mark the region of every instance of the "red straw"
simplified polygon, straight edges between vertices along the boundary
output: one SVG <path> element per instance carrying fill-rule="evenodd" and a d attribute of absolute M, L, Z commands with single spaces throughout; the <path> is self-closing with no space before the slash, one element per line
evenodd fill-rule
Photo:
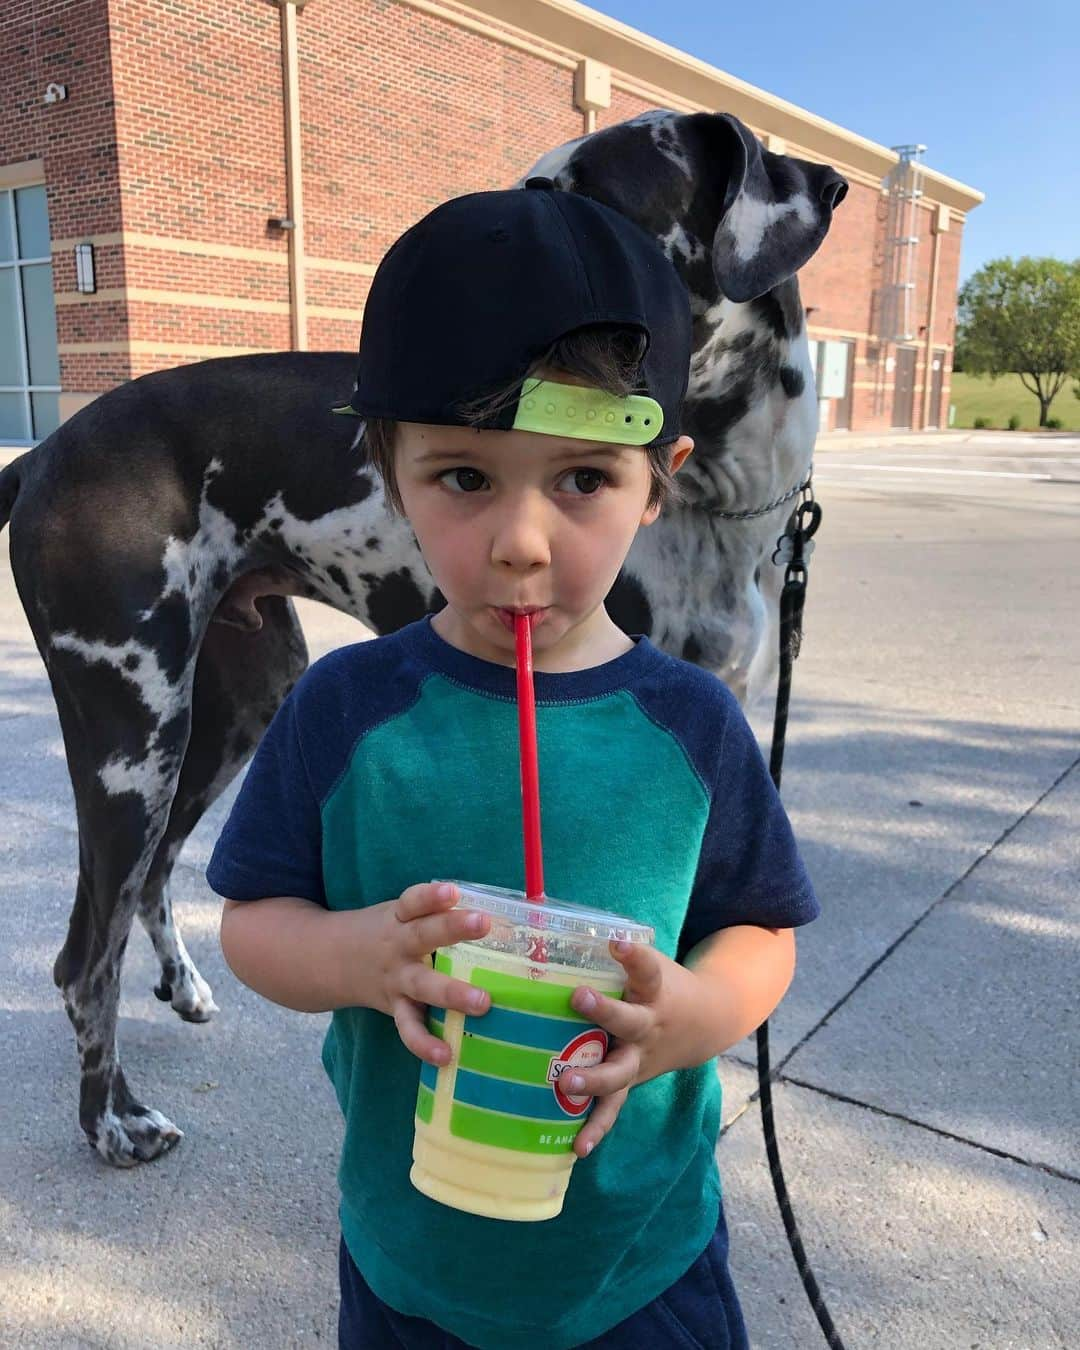
<path fill-rule="evenodd" d="M 531 621 L 530 616 L 518 614 L 515 618 L 516 656 L 520 767 L 523 811 L 523 828 L 526 882 L 526 897 L 543 903 L 544 895 L 537 740 L 532 662 Z M 546 945 L 542 939 L 537 939 L 530 954 L 535 961 L 547 960 Z"/>
<path fill-rule="evenodd" d="M 520 767 L 523 809 L 523 825 L 526 883 L 527 898 L 542 898 L 544 893 L 540 816 L 538 760 L 531 640 L 531 623 L 528 615 L 518 614 L 515 618 Z"/>

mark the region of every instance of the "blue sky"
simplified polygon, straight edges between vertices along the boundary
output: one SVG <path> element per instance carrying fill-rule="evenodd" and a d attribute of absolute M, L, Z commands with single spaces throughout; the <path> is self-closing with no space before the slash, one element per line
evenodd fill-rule
<path fill-rule="evenodd" d="M 1075 0 L 1031 0 L 1022 4 L 991 0 L 908 0 L 895 6 L 830 0 L 818 4 L 779 0 L 724 5 L 716 0 L 602 0 L 589 6 L 659 39 L 760 88 L 883 145 L 923 142 L 928 166 L 984 192 L 986 200 L 969 214 L 962 246 L 961 281 L 993 257 L 1030 255 L 1080 259 L 1080 4 Z"/>

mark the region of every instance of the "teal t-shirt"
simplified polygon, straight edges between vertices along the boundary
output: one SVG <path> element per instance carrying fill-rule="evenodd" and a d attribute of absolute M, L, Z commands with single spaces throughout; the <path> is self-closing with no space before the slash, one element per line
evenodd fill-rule
<path fill-rule="evenodd" d="M 339 1175 L 342 1229 L 351 1257 L 377 1296 L 402 1313 L 428 1319 L 479 1350 L 564 1350 L 601 1335 L 671 1286 L 701 1254 L 719 1221 L 720 1186 L 715 1157 L 721 1102 L 716 1062 L 670 1073 L 632 1089 L 616 1124 L 588 1158 L 575 1162 L 562 1214 L 535 1224 L 488 1219 L 451 1209 L 417 1192 L 408 1181 L 420 1061 L 403 1047 L 391 1017 L 369 1008 L 335 1011 L 322 1054 L 346 1121 Z M 391 635 L 337 650 L 311 667 L 282 706 L 259 746 L 206 874 L 216 892 L 240 901 L 290 893 L 340 911 L 393 899 L 410 885 L 442 877 L 524 889 L 515 671 L 462 652 L 439 637 L 426 617 Z M 658 950 L 677 960 L 711 932 L 737 923 L 791 928 L 816 917 L 817 902 L 762 756 L 737 702 L 721 681 L 638 636 L 632 651 L 590 670 L 535 676 L 546 894 L 611 910 L 654 926 Z"/>

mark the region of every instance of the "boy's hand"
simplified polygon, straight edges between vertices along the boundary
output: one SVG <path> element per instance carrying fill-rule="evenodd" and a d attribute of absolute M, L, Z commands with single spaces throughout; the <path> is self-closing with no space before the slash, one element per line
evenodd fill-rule
<path fill-rule="evenodd" d="M 569 1071 L 563 1086 L 576 1095 L 593 1095 L 598 1098 L 586 1123 L 575 1138 L 574 1153 L 584 1158 L 611 1129 L 629 1093 L 630 1088 L 674 1067 L 669 1057 L 660 1052 L 669 1038 L 677 1039 L 682 1018 L 692 1015 L 694 974 L 648 945 L 612 942 L 609 951 L 627 972 L 627 982 L 622 1000 L 599 994 L 585 985 L 574 992 L 571 1006 L 617 1038 L 603 1062 L 590 1069 Z"/>
<path fill-rule="evenodd" d="M 457 887 L 447 886 L 448 896 L 439 897 L 440 886 L 425 882 L 409 887 L 395 900 L 370 908 L 382 911 L 374 939 L 364 956 L 370 968 L 371 988 L 365 1003 L 392 1016 L 404 1046 L 424 1061 L 439 1067 L 450 1062 L 450 1048 L 426 1029 L 425 1007 L 435 1006 L 477 1015 L 487 1011 L 491 1000 L 487 992 L 433 970 L 432 954 L 438 948 L 488 933 L 490 916 L 453 909 L 459 897 Z"/>

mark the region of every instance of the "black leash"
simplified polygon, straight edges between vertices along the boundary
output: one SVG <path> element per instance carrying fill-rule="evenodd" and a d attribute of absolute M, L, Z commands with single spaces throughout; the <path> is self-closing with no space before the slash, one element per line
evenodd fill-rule
<path fill-rule="evenodd" d="M 773 554 L 774 565 L 786 565 L 785 579 L 780 601 L 779 674 L 769 769 L 774 784 L 779 792 L 787 724 L 792 667 L 801 647 L 808 558 L 814 547 L 810 540 L 820 525 L 822 511 L 813 494 L 811 477 L 801 486 L 802 498 Z M 845 1350 L 823 1300 L 820 1288 L 809 1264 L 787 1192 L 775 1135 L 772 1097 L 768 1029 L 767 1019 L 756 1032 L 760 1107 L 766 1151 L 775 1194 L 796 1266 L 814 1313 L 831 1350 Z"/>

